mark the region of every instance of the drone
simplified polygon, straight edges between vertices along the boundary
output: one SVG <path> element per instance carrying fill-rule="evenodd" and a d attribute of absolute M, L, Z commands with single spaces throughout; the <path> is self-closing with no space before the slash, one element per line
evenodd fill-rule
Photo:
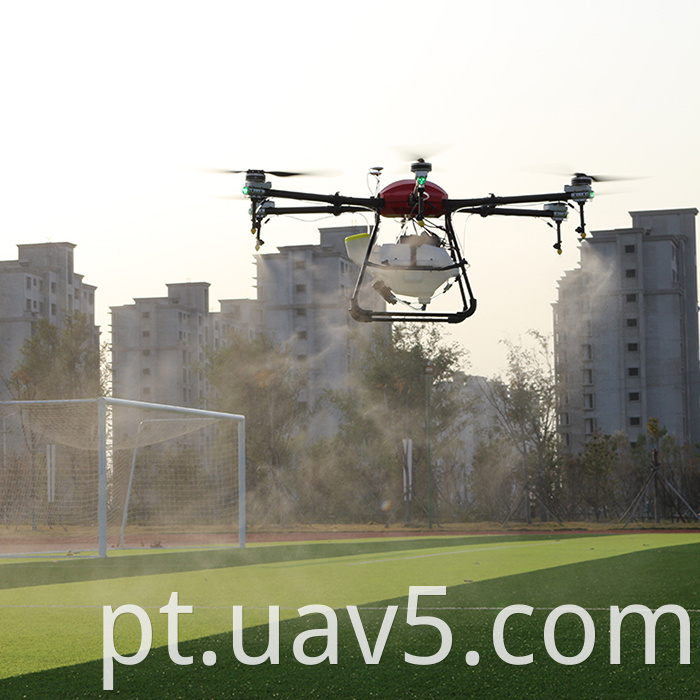
<path fill-rule="evenodd" d="M 246 173 L 243 193 L 250 201 L 251 231 L 255 238 L 256 250 L 262 245 L 261 232 L 264 223 L 276 216 L 313 214 L 340 215 L 346 213 L 371 212 L 375 219 L 368 232 L 349 236 L 345 241 L 348 258 L 360 268 L 350 301 L 349 314 L 357 321 L 407 322 L 411 321 L 459 323 L 474 314 L 477 305 L 467 274 L 468 264 L 461 251 L 453 225 L 454 214 L 475 214 L 482 217 L 497 216 L 539 217 L 550 220 L 556 231 L 555 249 L 560 255 L 562 250 L 561 226 L 570 210 L 578 207 L 579 225 L 576 229 L 580 239 L 586 238 L 584 207 L 594 196 L 591 183 L 607 179 L 575 172 L 569 185 L 556 193 L 510 196 L 489 195 L 481 198 L 453 199 L 438 185 L 428 180 L 433 166 L 422 157 L 411 163 L 412 178 L 399 180 L 379 189 L 379 181 L 383 167 L 370 168 L 369 175 L 376 179 L 375 195 L 365 198 L 345 196 L 339 193 L 326 195 L 273 188 L 267 176 L 288 177 L 313 173 L 262 170 L 224 171 L 231 173 Z M 429 308 L 432 301 L 456 284 L 462 307 L 450 312 L 436 311 Z M 371 286 L 385 301 L 387 310 L 373 310 L 360 306 L 360 292 L 367 278 L 372 280 Z M 400 232 L 393 243 L 377 243 L 383 219 L 394 219 L 400 221 Z M 533 205 L 542 208 L 516 208 L 512 205 Z M 291 206 L 278 206 L 287 201 L 300 202 Z"/>

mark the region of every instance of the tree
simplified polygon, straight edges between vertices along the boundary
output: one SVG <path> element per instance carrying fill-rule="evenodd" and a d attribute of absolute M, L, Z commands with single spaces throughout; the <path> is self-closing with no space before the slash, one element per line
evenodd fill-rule
<path fill-rule="evenodd" d="M 485 436 L 477 445 L 472 462 L 469 478 L 469 486 L 472 499 L 472 517 L 477 520 L 502 521 L 508 516 L 514 494 L 520 495 L 522 489 L 513 466 L 517 459 L 517 455 L 512 444 L 505 435 L 498 433 Z"/>
<path fill-rule="evenodd" d="M 76 313 L 67 317 L 60 328 L 43 319 L 37 320 L 30 338 L 26 340 L 21 350 L 21 357 L 10 377 L 4 380 L 15 400 L 95 398 L 104 394 L 104 383 L 103 366 L 104 348 L 100 348 L 96 329 L 85 314 Z"/>
<path fill-rule="evenodd" d="M 611 516 L 611 509 L 616 505 L 617 477 L 619 473 L 620 459 L 619 451 L 622 435 L 617 436 L 605 435 L 596 435 L 586 444 L 579 457 L 582 485 L 581 497 L 597 522 L 602 518 L 606 520 Z"/>
<path fill-rule="evenodd" d="M 495 412 L 499 435 L 507 440 L 520 457 L 521 482 L 528 495 L 532 491 L 542 505 L 551 510 L 555 502 L 560 482 L 557 458 L 555 384 L 548 338 L 535 331 L 528 332 L 535 342 L 534 348 L 529 348 L 503 340 L 508 349 L 508 366 L 504 376 L 499 377 L 484 385 L 484 394 Z M 530 497 L 525 497 L 526 517 L 530 521 Z"/>
<path fill-rule="evenodd" d="M 241 333 L 233 333 L 223 346 L 210 352 L 204 369 L 209 385 L 208 405 L 211 409 L 246 415 L 246 461 L 249 466 L 250 486 L 254 486 L 264 472 L 270 470 L 277 472 L 291 465 L 294 457 L 293 438 L 303 432 L 309 414 L 300 401 L 301 393 L 305 383 L 305 374 L 299 366 L 267 336 L 259 336 L 251 339 Z"/>
<path fill-rule="evenodd" d="M 3 460 L 8 473 L 20 465 L 16 483 L 24 484 L 24 503 L 17 505 L 30 509 L 33 528 L 45 517 L 47 525 L 52 526 L 56 518 L 64 526 L 69 524 L 66 514 L 75 506 L 72 517 L 80 511 L 78 504 L 95 477 L 94 459 L 88 451 L 75 448 L 62 441 L 60 426 L 65 419 L 56 417 L 65 409 L 65 404 L 60 408 L 29 409 L 24 407 L 17 412 L 22 426 L 15 439 L 9 439 L 3 422 Z M 19 400 L 94 399 L 104 394 L 103 367 L 104 348 L 100 348 L 96 329 L 86 315 L 76 313 L 67 317 L 60 328 L 41 318 L 33 325 L 31 337 L 21 347 L 21 357 L 9 378 L 3 378 L 13 398 Z M 46 501 L 46 476 L 47 470 L 46 439 L 51 439 L 55 447 L 65 455 L 71 455 L 65 462 L 71 466 L 59 479 L 64 486 L 60 507 Z M 88 408 L 72 423 L 89 435 L 96 413 Z M 10 453 L 16 448 L 26 456 L 22 459 Z M 8 491 L 8 498 L 18 498 L 12 492 Z M 37 421 L 37 411 L 43 414 Z"/>
<path fill-rule="evenodd" d="M 332 394 L 330 399 L 340 416 L 339 432 L 334 439 L 335 471 L 357 510 L 355 517 L 376 515 L 395 506 L 403 490 L 402 481 L 403 439 L 413 439 L 414 492 L 427 509 L 428 486 L 426 424 L 427 392 L 430 389 L 431 409 L 430 414 L 434 499 L 446 499 L 444 471 L 455 467 L 453 446 L 466 421 L 466 405 L 461 371 L 465 362 L 465 353 L 458 346 L 447 344 L 436 326 L 395 324 L 389 334 L 384 327 L 374 327 L 369 335 L 358 339 L 359 350 L 348 390 Z M 434 374 L 426 376 L 426 368 L 430 363 Z"/>

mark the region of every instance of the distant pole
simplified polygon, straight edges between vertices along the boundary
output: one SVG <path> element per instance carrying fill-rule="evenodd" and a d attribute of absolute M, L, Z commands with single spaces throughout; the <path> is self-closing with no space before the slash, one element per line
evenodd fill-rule
<path fill-rule="evenodd" d="M 531 505 L 531 490 L 527 446 L 524 442 L 523 446 L 524 464 L 525 480 L 526 510 L 526 520 L 527 524 L 532 524 Z"/>
<path fill-rule="evenodd" d="M 658 474 L 659 466 L 658 449 L 654 448 L 652 451 L 653 469 L 654 495 L 654 519 L 656 524 L 660 524 L 660 518 L 658 494 L 659 490 L 659 481 Z"/>
<path fill-rule="evenodd" d="M 428 509 L 429 529 L 432 529 L 433 519 L 432 477 L 431 450 L 431 393 L 432 379 L 434 372 L 434 365 L 429 361 L 425 364 L 424 372 L 426 383 L 426 424 L 427 446 L 427 463 L 428 485 Z"/>
<path fill-rule="evenodd" d="M 410 524 L 412 516 L 412 439 L 403 439 L 404 457 L 403 473 L 404 487 L 405 515 L 405 522 Z"/>

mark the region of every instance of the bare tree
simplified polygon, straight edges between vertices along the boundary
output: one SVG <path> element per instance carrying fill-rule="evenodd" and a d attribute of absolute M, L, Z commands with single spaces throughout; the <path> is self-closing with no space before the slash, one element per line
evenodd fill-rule
<path fill-rule="evenodd" d="M 95 398 L 103 394 L 105 387 L 105 348 L 100 346 L 96 330 L 86 315 L 77 313 L 68 317 L 60 328 L 43 319 L 37 321 L 31 337 L 26 340 L 21 350 L 21 357 L 12 374 L 4 380 L 15 400 Z"/>
<path fill-rule="evenodd" d="M 535 342 L 533 349 L 507 341 L 503 341 L 508 349 L 508 366 L 504 375 L 482 385 L 485 397 L 495 411 L 499 437 L 505 438 L 520 458 L 519 473 L 524 492 L 526 519 L 531 522 L 531 500 L 539 501 L 541 507 L 552 514 L 560 484 L 557 456 L 555 397 L 555 383 L 548 338 L 534 330 L 528 333 Z"/>

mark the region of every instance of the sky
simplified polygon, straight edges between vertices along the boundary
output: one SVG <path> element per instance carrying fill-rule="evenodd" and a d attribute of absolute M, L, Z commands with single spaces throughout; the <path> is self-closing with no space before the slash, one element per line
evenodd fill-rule
<path fill-rule="evenodd" d="M 560 191 L 574 171 L 632 177 L 629 181 L 601 184 L 587 214 L 591 230 L 628 227 L 632 210 L 698 207 L 700 148 L 700 4 L 692 0 L 589 0 L 585 4 L 537 0 L 447 1 L 259 2 L 217 1 L 5 2 L 0 9 L 0 188 L 0 260 L 17 259 L 17 244 L 64 240 L 76 244 L 75 269 L 97 288 L 97 322 L 108 331 L 110 306 L 130 303 L 134 297 L 165 296 L 167 282 L 210 281 L 213 310 L 219 298 L 254 297 L 254 250 L 245 201 L 236 200 L 244 177 L 211 173 L 209 169 L 335 169 L 340 176 L 295 180 L 294 189 L 367 197 L 366 174 L 372 165 L 385 167 L 384 185 L 408 175 L 407 151 L 434 155 L 432 180 L 458 198 Z M 473 373 L 493 375 L 505 365 L 504 339 L 517 341 L 531 329 L 550 334 L 558 279 L 578 262 L 575 216 L 564 226 L 564 255 L 553 251 L 554 232 L 541 221 L 461 216 L 456 221 L 479 307 L 473 317 L 447 331 L 469 354 Z M 275 246 L 318 242 L 317 227 L 365 222 L 348 214 L 348 218 L 300 221 L 278 218 L 266 227 L 263 252 L 274 252 Z"/>

